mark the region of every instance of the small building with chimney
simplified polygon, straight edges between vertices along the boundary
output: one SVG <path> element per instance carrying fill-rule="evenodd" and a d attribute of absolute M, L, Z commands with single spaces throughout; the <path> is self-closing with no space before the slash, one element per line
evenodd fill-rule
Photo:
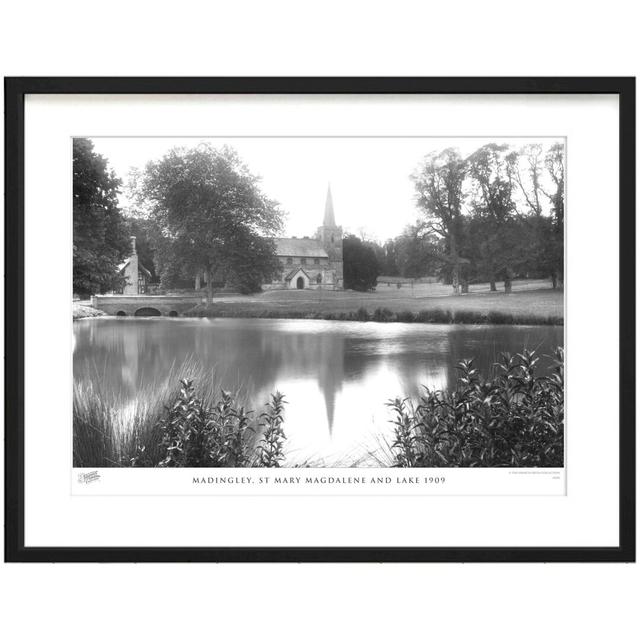
<path fill-rule="evenodd" d="M 147 289 L 153 275 L 139 262 L 136 246 L 136 237 L 131 235 L 131 255 L 122 263 L 118 267 L 118 275 L 125 277 L 125 283 L 122 288 L 114 293 L 129 295 L 137 295 L 147 293 Z"/>
<path fill-rule="evenodd" d="M 317 230 L 314 237 L 300 237 L 276 238 L 276 254 L 281 266 L 280 276 L 269 283 L 263 284 L 263 289 L 320 289 L 339 290 L 343 289 L 343 229 L 336 224 L 331 188 L 328 187 L 322 224 Z"/>

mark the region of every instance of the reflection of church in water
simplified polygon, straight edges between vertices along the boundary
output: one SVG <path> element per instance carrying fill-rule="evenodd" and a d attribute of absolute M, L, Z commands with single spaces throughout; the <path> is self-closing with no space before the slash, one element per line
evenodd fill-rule
<path fill-rule="evenodd" d="M 261 403 L 266 402 L 281 380 L 314 380 L 324 400 L 327 428 L 330 436 L 333 428 L 337 399 L 345 379 L 351 377 L 345 358 L 348 343 L 344 336 L 319 332 L 280 330 L 281 320 L 272 324 L 267 319 L 263 330 L 230 330 L 218 335 L 207 321 L 195 329 L 191 323 L 137 323 L 106 329 L 95 323 L 84 323 L 79 346 L 74 351 L 74 375 L 90 377 L 93 370 L 105 372 L 100 382 L 107 388 L 114 389 L 126 401 L 134 401 L 141 387 L 154 381 L 160 371 L 160 380 L 171 371 L 177 374 L 176 363 L 199 362 L 205 375 L 211 375 L 217 387 L 240 392 L 240 397 L 251 398 L 251 408 L 259 413 Z"/>
<path fill-rule="evenodd" d="M 283 378 L 300 379 L 301 376 L 315 379 L 324 400 L 328 431 L 332 436 L 336 405 L 336 398 L 341 390 L 345 375 L 345 363 L 346 341 L 343 336 L 318 333 L 288 333 L 270 332 L 259 336 L 261 360 L 270 365 L 252 373 L 256 388 L 271 392 L 275 371 L 276 377 Z M 264 380 L 259 379 L 264 374 Z"/>

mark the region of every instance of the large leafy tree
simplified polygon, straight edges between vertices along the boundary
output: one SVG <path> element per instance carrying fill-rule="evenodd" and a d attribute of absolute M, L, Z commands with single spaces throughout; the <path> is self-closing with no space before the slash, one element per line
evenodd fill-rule
<path fill-rule="evenodd" d="M 542 144 L 529 144 L 508 153 L 505 159 L 508 178 L 512 181 L 512 191 L 518 191 L 523 198 L 531 215 L 538 216 L 542 215 L 543 209 L 541 200 L 542 190 Z"/>
<path fill-rule="evenodd" d="M 393 276 L 399 276 L 398 257 L 398 250 L 397 241 L 394 239 L 389 239 L 383 244 L 382 251 L 381 270 L 384 275 Z"/>
<path fill-rule="evenodd" d="M 85 138 L 75 138 L 73 142 L 73 291 L 79 295 L 89 295 L 97 293 L 104 293 L 121 285 L 123 280 L 118 274 L 118 266 L 129 251 L 129 241 L 127 227 L 118 205 L 118 195 L 120 181 L 109 167 L 105 158 L 95 152 L 92 141 Z"/>
<path fill-rule="evenodd" d="M 259 187 L 259 179 L 250 172 L 233 149 L 226 147 L 219 150 L 206 143 L 195 148 L 174 148 L 158 161 L 149 163 L 138 181 L 138 196 L 147 203 L 147 212 L 159 230 L 156 251 L 156 263 L 162 283 L 168 285 L 180 278 L 191 278 L 202 272 L 207 283 L 207 300 L 212 300 L 214 280 L 236 284 L 244 292 L 259 290 L 261 283 L 272 279 L 280 269 L 275 252 L 274 237 L 282 228 L 282 214 L 275 202 L 264 195 Z"/>
<path fill-rule="evenodd" d="M 457 149 L 450 148 L 429 154 L 412 178 L 416 189 L 418 206 L 422 211 L 428 230 L 443 239 L 447 251 L 442 257 L 449 268 L 454 294 L 460 294 L 461 265 L 466 261 L 460 254 L 463 241 L 463 232 L 464 228 L 462 211 L 463 193 L 463 184 L 466 174 L 466 164 Z"/>
<path fill-rule="evenodd" d="M 529 144 L 516 151 L 511 152 L 507 157 L 508 172 L 517 192 L 523 197 L 528 215 L 523 215 L 523 231 L 522 254 L 526 260 L 528 271 L 544 276 L 551 276 L 554 289 L 562 275 L 563 267 L 564 236 L 563 229 L 564 205 L 564 148 L 562 144 L 553 144 L 544 155 L 541 144 Z M 546 209 L 543 205 L 546 196 L 551 203 L 551 216 L 546 215 Z M 549 174 L 545 180 L 545 166 Z"/>
<path fill-rule="evenodd" d="M 562 275 L 564 200 L 564 147 L 560 143 L 545 149 L 543 144 L 530 144 L 517 149 L 504 144 L 488 144 L 479 148 L 463 161 L 457 149 L 447 149 L 427 155 L 412 176 L 415 186 L 420 217 L 416 224 L 386 245 L 383 263 L 385 272 L 395 269 L 406 277 L 439 273 L 443 281 L 452 283 L 456 293 L 467 291 L 469 281 L 488 281 L 495 292 L 497 277 L 504 278 L 506 292 L 510 291 L 513 278 L 519 276 L 551 277 L 554 287 Z"/>
<path fill-rule="evenodd" d="M 496 289 L 495 282 L 498 275 L 504 276 L 505 292 L 511 292 L 511 284 L 518 262 L 522 258 L 520 238 L 520 222 L 516 215 L 516 209 L 513 197 L 514 184 L 510 172 L 510 163 L 508 157 L 509 146 L 490 143 L 476 150 L 467 160 L 469 174 L 473 181 L 472 206 L 476 220 L 476 233 L 471 237 L 479 249 L 479 265 L 489 279 L 492 291 Z"/>
<path fill-rule="evenodd" d="M 401 235 L 395 239 L 397 254 L 398 275 L 407 278 L 415 278 L 436 273 L 441 273 L 446 262 L 447 255 L 444 245 L 444 240 L 429 230 L 422 219 L 414 225 L 407 226 Z M 446 271 L 443 275 L 446 280 L 450 280 L 450 272 Z"/>
<path fill-rule="evenodd" d="M 344 284 L 345 288 L 360 291 L 367 291 L 376 285 L 377 278 L 380 273 L 380 267 L 375 244 L 372 242 L 364 241 L 356 236 L 352 235 L 347 235 L 343 241 L 343 254 Z"/>

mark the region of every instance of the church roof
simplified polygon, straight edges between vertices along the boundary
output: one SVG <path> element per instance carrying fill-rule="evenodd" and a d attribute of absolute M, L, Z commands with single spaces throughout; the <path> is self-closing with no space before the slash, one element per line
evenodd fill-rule
<path fill-rule="evenodd" d="M 299 267 L 298 267 L 290 271 L 285 277 L 285 281 L 289 281 L 299 273 L 303 273 L 308 279 L 310 279 L 309 275 L 303 268 Z"/>
<path fill-rule="evenodd" d="M 328 258 L 328 255 L 319 240 L 308 238 L 276 238 L 276 254 L 279 256 L 302 257 L 323 257 Z"/>

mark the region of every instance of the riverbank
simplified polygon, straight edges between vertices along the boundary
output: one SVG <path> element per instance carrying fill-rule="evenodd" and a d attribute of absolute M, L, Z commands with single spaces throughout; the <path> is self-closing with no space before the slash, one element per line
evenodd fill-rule
<path fill-rule="evenodd" d="M 74 321 L 81 319 L 99 317 L 107 315 L 104 311 L 97 309 L 93 308 L 89 303 L 74 302 L 72 312 Z"/>
<path fill-rule="evenodd" d="M 211 304 L 199 304 L 183 314 L 190 317 L 233 318 L 314 319 L 345 321 L 399 322 L 404 323 L 548 325 L 564 325 L 564 298 L 562 290 L 542 289 L 538 290 L 521 290 L 507 295 L 502 292 L 475 293 L 458 296 L 416 298 L 398 294 L 392 297 L 388 294 L 351 292 L 313 291 L 279 291 L 215 301 Z"/>

